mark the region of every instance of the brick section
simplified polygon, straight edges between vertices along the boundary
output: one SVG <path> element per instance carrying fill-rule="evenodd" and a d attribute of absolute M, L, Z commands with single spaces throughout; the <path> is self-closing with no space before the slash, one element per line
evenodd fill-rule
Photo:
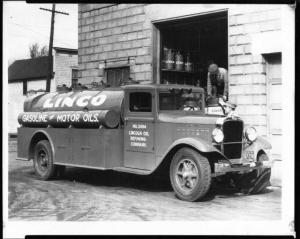
<path fill-rule="evenodd" d="M 248 64 L 244 66 L 244 74 L 262 73 L 265 73 L 266 72 L 265 65 L 265 64 Z"/>
<path fill-rule="evenodd" d="M 246 115 L 243 119 L 245 124 L 247 125 L 264 126 L 266 125 L 267 117 L 266 115 Z"/>
<path fill-rule="evenodd" d="M 259 135 L 264 136 L 268 135 L 267 134 L 267 126 L 266 124 L 267 120 L 267 116 L 264 114 L 250 114 L 246 113 L 242 114 L 241 112 L 244 112 L 247 107 L 248 106 L 242 107 L 239 106 L 236 110 L 243 119 L 245 126 L 246 127 L 250 126 L 254 126 L 256 129 Z"/>
<path fill-rule="evenodd" d="M 231 101 L 238 105 L 238 106 L 247 105 L 266 105 L 267 101 L 267 96 L 265 95 L 261 95 L 249 94 L 247 95 L 231 95 Z"/>
<path fill-rule="evenodd" d="M 237 111 L 244 119 L 244 116 L 249 115 L 266 115 L 266 106 L 260 105 L 241 105 L 237 107 Z"/>
<path fill-rule="evenodd" d="M 252 55 L 248 54 L 246 56 L 246 54 L 244 55 L 233 55 L 229 57 L 229 65 L 238 65 L 251 64 L 253 62 L 253 58 Z"/>
<path fill-rule="evenodd" d="M 230 85 L 242 85 L 259 84 L 266 84 L 266 75 L 264 74 L 249 74 L 247 75 L 231 75 L 230 80 Z"/>
<path fill-rule="evenodd" d="M 102 7 L 100 6 L 109 4 L 79 4 L 79 49 L 79 65 L 80 77 L 79 81 L 83 83 L 88 83 L 92 80 L 100 81 L 104 79 L 103 69 L 99 69 L 99 65 L 105 61 L 113 60 L 118 65 L 124 63 L 124 58 L 133 57 L 134 60 L 130 68 L 130 77 L 141 82 L 151 82 L 152 78 L 151 53 L 151 41 L 152 33 L 151 22 L 146 17 L 144 10 L 144 4 L 121 4 Z"/>
<path fill-rule="evenodd" d="M 59 85 L 66 84 L 67 86 L 71 86 L 72 80 L 72 68 L 77 68 L 78 66 L 78 56 L 73 54 L 57 53 L 56 52 L 54 58 L 54 62 L 55 80 L 56 86 Z"/>
<path fill-rule="evenodd" d="M 252 55 L 252 46 L 251 46 L 254 35 L 263 32 L 280 30 L 280 17 L 281 13 L 280 6 L 272 5 L 246 5 L 241 5 L 229 11 L 229 18 L 228 20 L 229 28 L 228 32 L 229 36 L 229 46 L 228 50 L 229 54 L 229 100 L 237 104 L 238 106 L 237 111 L 245 121 L 245 125 L 251 125 L 255 126 L 259 134 L 263 135 L 267 135 L 267 119 L 266 114 L 267 110 L 266 105 L 267 105 L 266 74 L 265 61 L 262 55 Z"/>
<path fill-rule="evenodd" d="M 79 70 L 80 80 L 82 83 L 89 84 L 93 81 L 98 81 L 103 80 L 103 69 L 98 65 L 104 65 L 104 60 L 114 60 L 116 64 L 120 64 L 122 59 L 132 56 L 134 59 L 130 69 L 130 77 L 141 82 L 151 82 L 152 78 L 152 55 L 151 51 L 152 43 L 152 24 L 149 16 L 146 15 L 143 4 L 119 4 L 115 5 L 103 4 L 79 4 Z M 268 31 L 276 31 L 281 29 L 280 20 L 281 11 L 279 5 L 237 5 L 229 9 L 228 23 L 229 27 L 228 31 L 229 75 L 229 99 L 238 104 L 241 109 L 241 114 L 247 117 L 247 124 L 258 123 L 262 132 L 266 132 L 266 76 L 265 61 L 262 55 L 256 55 L 252 54 L 252 42 L 256 34 Z M 250 118 L 254 116 L 253 120 Z"/>
<path fill-rule="evenodd" d="M 247 95 L 265 94 L 266 94 L 266 88 L 264 84 L 254 84 L 248 85 L 244 84 L 246 85 L 230 85 L 230 94 L 233 95 L 242 95 L 240 96 Z M 251 103 L 250 101 L 249 103 Z"/>

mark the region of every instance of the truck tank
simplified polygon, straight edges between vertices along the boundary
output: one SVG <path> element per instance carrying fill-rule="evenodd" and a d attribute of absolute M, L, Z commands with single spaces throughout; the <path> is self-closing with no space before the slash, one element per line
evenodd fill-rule
<path fill-rule="evenodd" d="M 55 127 L 69 127 L 71 126 L 79 128 L 96 128 L 102 126 L 109 128 L 116 128 L 120 122 L 122 113 L 122 104 L 124 96 L 124 91 L 121 89 L 106 89 L 102 90 L 89 90 L 65 92 L 45 93 L 33 96 L 26 99 L 24 103 L 24 112 L 18 115 L 18 121 L 22 126 L 31 127 L 46 127 L 50 126 Z"/>

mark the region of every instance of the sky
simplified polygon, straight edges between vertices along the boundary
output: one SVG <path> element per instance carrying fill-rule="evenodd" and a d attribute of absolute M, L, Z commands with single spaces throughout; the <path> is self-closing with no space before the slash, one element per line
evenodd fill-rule
<path fill-rule="evenodd" d="M 16 60 L 29 58 L 29 46 L 34 43 L 38 43 L 41 47 L 45 45 L 49 46 L 51 16 L 51 12 L 40 10 L 41 7 L 45 8 L 52 9 L 52 4 L 30 4 L 23 1 L 4 1 L 3 6 L 3 46 L 5 50 L 7 59 L 9 64 Z M 78 8 L 77 4 L 56 4 L 56 10 L 69 13 L 69 15 L 55 14 L 54 41 L 53 46 L 78 49 Z"/>

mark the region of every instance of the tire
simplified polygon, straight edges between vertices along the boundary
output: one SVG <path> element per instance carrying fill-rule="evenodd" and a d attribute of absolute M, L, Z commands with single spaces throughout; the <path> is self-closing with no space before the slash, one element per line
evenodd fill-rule
<path fill-rule="evenodd" d="M 240 176 L 234 179 L 235 183 L 237 187 L 242 193 L 247 194 L 257 194 L 261 193 L 264 189 L 270 185 L 271 170 L 272 169 L 268 168 L 261 169 L 254 170 L 251 172 Z M 262 161 L 267 155 L 263 153 L 259 155 L 258 160 L 258 161 Z"/>
<path fill-rule="evenodd" d="M 177 151 L 174 156 L 171 163 L 170 168 L 170 178 L 172 186 L 176 196 L 180 199 L 186 201 L 197 201 L 204 197 L 210 188 L 211 182 L 211 168 L 209 162 L 206 158 L 196 151 L 190 148 L 184 147 Z"/>
<path fill-rule="evenodd" d="M 51 146 L 48 140 L 41 140 L 35 145 L 34 154 L 34 159 L 33 161 L 35 172 L 39 177 L 39 178 L 43 180 L 47 180 L 51 179 L 55 177 L 57 173 L 57 168 L 54 164 L 53 159 L 53 153 L 51 147 Z"/>

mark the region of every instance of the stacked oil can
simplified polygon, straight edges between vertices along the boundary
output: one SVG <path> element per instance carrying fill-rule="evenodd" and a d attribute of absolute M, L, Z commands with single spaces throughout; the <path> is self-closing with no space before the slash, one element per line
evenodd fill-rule
<path fill-rule="evenodd" d="M 162 68 L 168 70 L 182 71 L 191 72 L 193 71 L 193 64 L 191 61 L 191 57 L 189 52 L 188 52 L 184 54 L 179 50 L 169 49 L 165 47 L 164 48 L 162 64 Z"/>

